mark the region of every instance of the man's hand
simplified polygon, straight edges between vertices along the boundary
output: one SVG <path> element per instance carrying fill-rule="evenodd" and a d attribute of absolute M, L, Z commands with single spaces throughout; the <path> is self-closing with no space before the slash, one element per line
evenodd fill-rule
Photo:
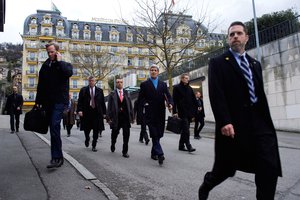
<path fill-rule="evenodd" d="M 232 138 L 234 138 L 235 133 L 234 128 L 232 124 L 228 124 L 224 126 L 221 128 L 221 133 L 226 136 L 228 136 Z"/>
<path fill-rule="evenodd" d="M 58 53 L 57 51 L 56 55 L 56 59 L 57 61 L 61 61 L 62 60 L 62 56 L 59 51 Z"/>
<path fill-rule="evenodd" d="M 83 113 L 84 112 L 80 111 L 78 113 L 80 117 L 83 117 Z"/>
<path fill-rule="evenodd" d="M 171 113 L 172 112 L 172 108 L 173 108 L 172 104 L 169 104 L 168 107 L 169 112 Z"/>
<path fill-rule="evenodd" d="M 17 107 L 17 110 L 20 110 L 20 107 Z"/>

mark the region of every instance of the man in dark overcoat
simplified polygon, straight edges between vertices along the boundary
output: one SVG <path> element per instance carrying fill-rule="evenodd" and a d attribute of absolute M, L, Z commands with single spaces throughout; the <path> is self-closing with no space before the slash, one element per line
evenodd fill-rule
<path fill-rule="evenodd" d="M 139 103 L 137 98 L 134 103 L 134 119 L 136 119 L 136 124 L 139 125 L 140 125 L 141 129 L 140 131 L 139 142 L 143 143 L 144 141 L 142 140 L 145 140 L 145 144 L 148 145 L 149 141 L 150 141 L 149 138 L 147 131 L 147 126 L 145 122 L 145 115 L 144 111 L 145 111 L 144 107 L 141 107 L 141 105 L 145 105 L 143 103 Z"/>
<path fill-rule="evenodd" d="M 72 96 L 73 95 L 69 94 L 69 99 L 68 106 L 66 108 L 63 113 L 63 124 L 66 128 L 67 132 L 67 137 L 70 137 L 72 128 L 75 123 L 76 109 L 76 104 L 74 100 L 73 98 L 72 100 Z"/>
<path fill-rule="evenodd" d="M 201 93 L 198 90 L 195 94 L 195 95 L 197 102 L 197 110 L 195 118 L 194 135 L 194 139 L 199 139 L 201 138 L 200 133 L 203 128 L 205 124 L 204 118 L 205 118 L 204 104 L 203 101 Z"/>
<path fill-rule="evenodd" d="M 160 141 L 164 134 L 165 124 L 166 104 L 171 112 L 173 102 L 171 96 L 169 92 L 166 84 L 158 79 L 159 69 L 157 65 L 152 65 L 150 68 L 150 78 L 145 81 L 141 83 L 140 88 L 139 94 L 138 101 L 142 103 L 141 107 L 145 107 L 145 121 L 149 128 L 149 131 L 152 142 L 151 158 L 158 161 L 161 166 L 165 160 L 164 153 L 161 146 Z"/>
<path fill-rule="evenodd" d="M 128 158 L 129 158 L 128 149 L 128 145 L 130 134 L 130 130 L 131 126 L 130 123 L 133 123 L 133 110 L 131 100 L 127 91 L 123 89 L 123 81 L 121 78 L 117 78 L 119 79 L 116 79 L 116 89 L 109 95 L 108 100 L 107 120 L 110 125 L 111 131 L 112 129 L 111 136 L 111 151 L 114 152 L 115 150 L 115 145 L 121 128 L 122 128 L 123 134 L 123 146 L 122 153 L 123 157 Z"/>
<path fill-rule="evenodd" d="M 245 46 L 248 40 L 247 30 L 242 22 L 234 22 L 229 26 L 228 33 L 228 42 L 231 49 L 220 56 L 211 59 L 209 65 L 208 81 L 209 87 L 209 96 L 216 123 L 215 154 L 215 162 L 211 172 L 206 173 L 204 180 L 199 189 L 199 200 L 207 199 L 210 190 L 228 178 L 233 176 L 237 170 L 255 174 L 256 196 L 258 200 L 274 200 L 278 176 L 282 175 L 277 138 L 270 114 L 269 108 L 264 90 L 264 86 L 262 76 L 262 68 L 260 63 L 245 52 Z"/>
<path fill-rule="evenodd" d="M 189 75 L 185 73 L 180 76 L 180 83 L 174 86 L 173 91 L 173 99 L 174 103 L 173 110 L 173 116 L 178 117 L 181 119 L 181 130 L 179 144 L 178 149 L 181 151 L 185 151 L 192 152 L 196 150 L 197 149 L 193 148 L 190 142 L 190 123 L 195 116 L 197 107 L 197 102 L 193 90 L 189 84 Z"/>
<path fill-rule="evenodd" d="M 18 132 L 19 132 L 20 114 L 22 114 L 23 99 L 22 95 L 18 94 L 17 92 L 18 90 L 16 86 L 13 86 L 13 93 L 7 97 L 6 106 L 5 105 L 5 110 L 10 117 L 10 123 L 11 133 Z"/>
<path fill-rule="evenodd" d="M 106 116 L 106 107 L 104 97 L 103 90 L 95 85 L 97 80 L 91 75 L 88 79 L 90 85 L 81 88 L 79 95 L 77 107 L 77 112 L 81 118 L 81 125 L 80 130 L 83 130 L 85 135 L 85 146 L 89 148 L 90 138 L 90 133 L 93 129 L 92 151 L 96 152 L 97 151 L 96 147 L 99 134 L 101 132 L 105 129 L 103 120 Z"/>

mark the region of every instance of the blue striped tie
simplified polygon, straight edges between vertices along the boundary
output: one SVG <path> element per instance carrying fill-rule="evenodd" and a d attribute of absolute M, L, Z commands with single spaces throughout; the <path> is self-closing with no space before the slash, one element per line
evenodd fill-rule
<path fill-rule="evenodd" d="M 252 74 L 248 65 L 244 57 L 245 56 L 240 56 L 241 62 L 240 66 L 244 75 L 245 79 L 246 79 L 249 90 L 250 99 L 252 103 L 256 103 L 257 102 L 257 98 L 255 94 L 255 90 L 254 83 L 252 78 Z"/>

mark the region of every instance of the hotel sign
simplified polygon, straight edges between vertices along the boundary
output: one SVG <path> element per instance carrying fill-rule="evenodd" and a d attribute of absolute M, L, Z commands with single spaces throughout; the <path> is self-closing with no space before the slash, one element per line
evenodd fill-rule
<path fill-rule="evenodd" d="M 101 23 L 116 24 L 125 24 L 122 20 L 116 19 L 112 19 L 102 18 L 92 17 L 92 21 L 95 22 Z"/>

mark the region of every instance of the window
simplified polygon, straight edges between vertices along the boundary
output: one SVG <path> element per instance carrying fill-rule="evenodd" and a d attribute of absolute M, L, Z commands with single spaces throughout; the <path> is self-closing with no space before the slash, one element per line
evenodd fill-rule
<path fill-rule="evenodd" d="M 117 53 L 116 52 L 118 51 L 118 47 L 112 46 L 111 48 L 111 52 Z"/>
<path fill-rule="evenodd" d="M 34 52 L 30 52 L 29 55 L 29 59 L 32 61 L 36 60 L 35 59 L 35 53 Z"/>
<path fill-rule="evenodd" d="M 90 33 L 89 32 L 85 32 L 84 35 L 84 39 L 86 40 L 90 39 Z"/>
<path fill-rule="evenodd" d="M 35 79 L 33 78 L 28 78 L 28 85 L 31 89 L 32 88 L 35 86 Z"/>
<path fill-rule="evenodd" d="M 49 35 L 49 31 L 50 33 L 49 28 L 45 28 L 44 31 L 44 35 Z"/>
<path fill-rule="evenodd" d="M 51 19 L 49 17 L 45 17 L 47 18 L 44 18 L 44 23 L 48 23 L 47 24 L 51 23 Z"/>
<path fill-rule="evenodd" d="M 131 35 L 127 35 L 127 41 L 129 42 L 133 42 L 133 36 Z"/>
<path fill-rule="evenodd" d="M 89 44 L 85 44 L 84 47 L 85 50 L 90 50 L 90 45 Z"/>
<path fill-rule="evenodd" d="M 63 30 L 62 29 L 58 29 L 57 32 L 57 36 L 63 36 Z"/>
<path fill-rule="evenodd" d="M 138 48 L 138 54 L 143 54 L 142 49 L 143 48 Z"/>
<path fill-rule="evenodd" d="M 78 29 L 78 25 L 77 24 L 73 24 L 73 29 Z"/>
<path fill-rule="evenodd" d="M 96 29 L 96 31 L 101 31 L 100 25 L 99 27 L 97 24 Z"/>
<path fill-rule="evenodd" d="M 131 54 L 132 54 L 132 47 L 128 47 L 128 53 Z"/>
<path fill-rule="evenodd" d="M 85 30 L 89 30 L 89 25 L 86 24 L 84 27 Z"/>
<path fill-rule="evenodd" d="M 63 26 L 63 23 L 60 19 L 59 21 L 58 19 L 57 26 Z"/>
<path fill-rule="evenodd" d="M 73 87 L 71 88 L 77 88 L 78 87 L 77 84 L 77 80 L 72 80 L 72 83 Z"/>
<path fill-rule="evenodd" d="M 96 33 L 95 38 L 97 41 L 101 41 L 102 39 L 102 34 L 98 33 Z"/>
<path fill-rule="evenodd" d="M 84 80 L 84 85 L 87 86 L 88 84 L 88 80 Z"/>
<path fill-rule="evenodd" d="M 149 62 L 149 66 L 152 66 L 154 64 L 154 60 L 150 59 Z"/>
<path fill-rule="evenodd" d="M 77 68 L 73 68 L 73 75 L 76 76 L 78 75 L 78 69 Z"/>
<path fill-rule="evenodd" d="M 141 66 L 139 67 L 144 66 L 143 61 L 142 57 L 141 59 L 140 57 L 138 61 L 138 66 Z"/>
<path fill-rule="evenodd" d="M 37 22 L 35 18 L 32 18 L 31 20 L 31 24 L 36 24 Z"/>
<path fill-rule="evenodd" d="M 37 33 L 37 29 L 35 28 L 31 28 L 30 31 L 30 35 L 36 35 Z"/>
<path fill-rule="evenodd" d="M 128 58 L 128 66 L 132 66 L 132 59 L 130 58 Z"/>
<path fill-rule="evenodd" d="M 73 31 L 72 34 L 72 38 L 74 39 L 78 39 L 79 37 L 79 32 L 75 31 L 77 32 Z"/>
<path fill-rule="evenodd" d="M 101 50 L 101 46 L 97 45 L 96 48 L 96 52 L 100 52 Z"/>
<path fill-rule="evenodd" d="M 78 92 L 73 92 L 72 98 L 75 100 L 79 99 L 78 98 Z"/>
<path fill-rule="evenodd" d="M 119 38 L 117 34 L 111 34 L 111 38 L 110 36 L 111 41 L 118 42 L 119 40 Z"/>
<path fill-rule="evenodd" d="M 35 99 L 34 94 L 34 92 L 30 91 L 29 94 L 29 100 L 33 101 Z"/>
<path fill-rule="evenodd" d="M 32 75 L 35 71 L 35 66 L 34 65 L 30 65 L 29 68 L 30 75 L 31 73 Z"/>

